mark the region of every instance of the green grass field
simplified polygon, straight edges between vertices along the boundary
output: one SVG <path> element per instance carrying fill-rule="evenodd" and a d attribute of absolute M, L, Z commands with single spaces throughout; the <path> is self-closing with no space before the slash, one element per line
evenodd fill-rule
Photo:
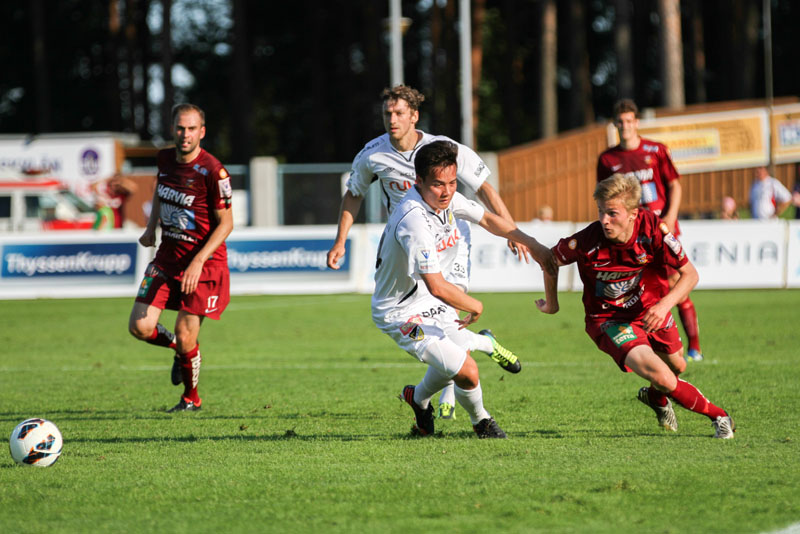
<path fill-rule="evenodd" d="M 426 370 L 371 324 L 368 295 L 235 297 L 221 322 L 207 321 L 202 331 L 201 413 L 164 414 L 182 391 L 169 383 L 170 352 L 135 341 L 126 331 L 131 299 L 4 301 L 0 309 L 0 429 L 6 438 L 17 423 L 34 415 L 55 421 L 66 440 L 60 461 L 46 470 L 17 466 L 8 454 L 0 454 L 0 532 L 541 532 L 770 532 L 800 522 L 799 337 L 797 323 L 800 291 L 695 291 L 706 362 L 692 363 L 684 377 L 734 416 L 738 429 L 735 440 L 715 440 L 709 419 L 676 407 L 680 430 L 672 435 L 658 428 L 653 413 L 635 399 L 643 380 L 619 372 L 609 357 L 596 350 L 584 332 L 579 294 L 562 294 L 562 311 L 554 317 L 536 312 L 531 294 L 478 295 L 487 308 L 476 329 L 488 327 L 523 359 L 523 373 L 510 376 L 483 355 L 477 355 L 486 405 L 510 437 L 506 440 L 476 440 L 462 408 L 456 420 L 438 423 L 436 438 L 409 438 L 413 412 L 397 398 L 404 384 L 416 384 Z M 175 313 L 166 312 L 163 321 L 171 326 Z"/>

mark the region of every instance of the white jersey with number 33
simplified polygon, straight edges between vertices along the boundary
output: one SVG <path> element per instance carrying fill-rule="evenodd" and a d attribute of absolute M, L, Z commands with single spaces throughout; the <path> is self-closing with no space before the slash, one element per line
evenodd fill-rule
<path fill-rule="evenodd" d="M 484 216 L 484 208 L 477 203 L 468 199 L 459 193 L 455 194 L 448 208 L 437 212 L 423 200 L 416 188 L 412 187 L 390 216 L 382 236 L 377 255 L 375 280 L 376 284 L 372 299 L 373 320 L 378 324 L 386 322 L 388 314 L 408 308 L 419 300 L 431 296 L 420 278 L 420 274 L 441 272 L 446 273 L 456 254 L 458 242 L 463 239 L 456 224 L 456 218 L 478 223 Z"/>

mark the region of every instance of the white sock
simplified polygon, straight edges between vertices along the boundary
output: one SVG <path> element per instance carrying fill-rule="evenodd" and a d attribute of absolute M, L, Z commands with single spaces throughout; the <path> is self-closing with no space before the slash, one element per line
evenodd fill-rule
<path fill-rule="evenodd" d="M 431 397 L 437 392 L 446 386 L 451 380 L 450 378 L 431 366 L 429 366 L 427 371 L 421 382 L 415 388 L 414 397 L 414 401 L 420 408 L 425 409 L 428 407 Z"/>
<path fill-rule="evenodd" d="M 455 396 L 459 403 L 469 415 L 472 424 L 474 425 L 483 419 L 491 417 L 489 413 L 484 409 L 482 398 L 482 390 L 479 382 L 473 390 L 466 390 L 462 389 L 456 385 L 454 386 Z"/>
<path fill-rule="evenodd" d="M 488 336 L 475 333 L 467 330 L 466 333 L 468 346 L 466 347 L 468 351 L 478 350 L 487 354 L 492 354 L 494 350 L 491 340 Z"/>
<path fill-rule="evenodd" d="M 455 407 L 455 401 L 454 384 L 451 380 L 447 386 L 443 389 L 439 399 L 439 404 L 447 403 Z"/>

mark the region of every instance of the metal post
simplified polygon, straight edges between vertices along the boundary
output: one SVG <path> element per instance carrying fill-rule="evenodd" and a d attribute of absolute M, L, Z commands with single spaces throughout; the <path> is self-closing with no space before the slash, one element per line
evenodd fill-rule
<path fill-rule="evenodd" d="M 403 53 L 402 49 L 401 12 L 401 0 L 389 0 L 390 16 L 390 54 L 391 76 L 391 87 L 398 85 L 403 84 Z"/>
<path fill-rule="evenodd" d="M 765 81 L 765 94 L 767 106 L 768 118 L 768 131 L 767 135 L 768 151 L 768 167 L 771 173 L 774 177 L 773 160 L 773 142 L 772 138 L 773 122 L 773 78 L 772 55 L 771 7 L 771 0 L 763 0 L 764 47 Z"/>
<path fill-rule="evenodd" d="M 461 140 L 462 144 L 472 148 L 474 144 L 473 121 L 472 111 L 473 107 L 472 97 L 471 32 L 471 13 L 470 0 L 460 0 L 459 4 L 460 26 L 459 46 L 460 50 L 461 74 L 461 105 L 462 125 Z"/>

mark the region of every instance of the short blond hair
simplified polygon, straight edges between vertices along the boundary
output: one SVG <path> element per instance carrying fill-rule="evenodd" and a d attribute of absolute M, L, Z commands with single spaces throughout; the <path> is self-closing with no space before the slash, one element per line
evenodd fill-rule
<path fill-rule="evenodd" d="M 639 207 L 641 195 L 641 187 L 638 179 L 634 176 L 630 176 L 616 173 L 598 183 L 593 194 L 593 198 L 598 202 L 605 202 L 612 199 L 620 198 L 628 211 L 631 211 Z"/>

